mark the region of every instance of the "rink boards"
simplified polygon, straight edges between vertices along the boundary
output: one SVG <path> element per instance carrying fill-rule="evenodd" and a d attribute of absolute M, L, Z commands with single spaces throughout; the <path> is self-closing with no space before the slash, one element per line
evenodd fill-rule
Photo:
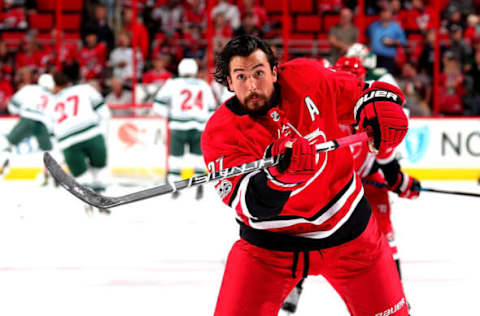
<path fill-rule="evenodd" d="M 404 141 L 399 147 L 398 153 L 404 170 L 423 180 L 474 180 L 480 177 L 480 118 L 457 118 L 453 119 L 439 118 L 411 118 L 410 123 L 410 129 Z M 145 178 L 149 180 L 163 178 L 167 165 L 166 157 L 167 153 L 168 133 L 165 119 L 155 117 L 141 117 L 139 118 L 113 118 L 108 127 L 107 137 L 108 149 L 108 166 L 114 176 L 130 178 Z M 35 138 L 28 138 L 18 147 L 11 160 L 11 167 L 3 178 L 8 180 L 34 179 L 42 169 L 42 161 Z M 17 118 L 0 118 L 0 133 L 7 134 L 18 120 Z M 56 158 L 61 156 L 58 152 Z"/>

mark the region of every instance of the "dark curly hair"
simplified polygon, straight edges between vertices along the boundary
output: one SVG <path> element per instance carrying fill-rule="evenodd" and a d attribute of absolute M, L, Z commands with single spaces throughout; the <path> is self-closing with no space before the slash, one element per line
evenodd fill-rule
<path fill-rule="evenodd" d="M 258 37 L 250 35 L 242 35 L 234 38 L 227 43 L 220 53 L 217 54 L 216 59 L 216 69 L 213 75 L 217 82 L 228 87 L 227 77 L 229 76 L 230 72 L 229 63 L 233 57 L 238 56 L 246 57 L 258 49 L 262 50 L 266 55 L 271 68 L 273 71 L 274 66 L 277 66 L 278 62 L 277 56 L 273 52 L 269 45 Z"/>

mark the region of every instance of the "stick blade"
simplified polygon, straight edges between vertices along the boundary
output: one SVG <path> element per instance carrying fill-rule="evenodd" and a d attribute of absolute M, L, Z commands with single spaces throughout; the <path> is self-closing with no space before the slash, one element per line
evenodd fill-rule
<path fill-rule="evenodd" d="M 90 205 L 100 208 L 108 208 L 116 205 L 115 201 L 111 198 L 103 196 L 84 186 L 78 183 L 71 175 L 67 174 L 49 153 L 45 152 L 43 157 L 44 163 L 47 169 L 52 176 L 59 184 L 73 195 L 79 199 Z"/>

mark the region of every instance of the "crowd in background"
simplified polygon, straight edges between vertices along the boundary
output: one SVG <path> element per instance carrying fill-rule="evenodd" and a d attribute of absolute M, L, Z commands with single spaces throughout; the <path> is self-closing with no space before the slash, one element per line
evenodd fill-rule
<path fill-rule="evenodd" d="M 137 21 L 133 20 L 134 14 L 131 1 L 121 0 L 82 1 L 78 30 L 61 32 L 60 58 L 62 69 L 74 82 L 91 82 L 106 96 L 106 102 L 114 104 L 130 104 L 134 94 L 136 103 L 151 102 L 153 95 L 168 79 L 176 75 L 178 62 L 185 57 L 195 58 L 201 67 L 200 75 L 208 80 L 206 31 L 207 25 L 206 0 L 137 0 Z M 414 115 L 432 116 L 434 43 L 439 39 L 441 46 L 441 62 L 438 98 L 441 115 L 480 115 L 480 1 L 472 0 L 442 1 L 440 38 L 436 39 L 434 28 L 435 13 L 433 0 L 365 0 L 365 7 L 368 23 L 365 34 L 365 43 L 377 57 L 377 66 L 385 68 L 392 73 L 405 93 Z M 39 9 L 41 2 L 51 0 L 0 0 L 0 114 L 8 114 L 6 107 L 9 97 L 24 84 L 34 83 L 41 73 L 53 71 L 57 66 L 56 29 L 42 30 L 36 29 L 32 17 L 44 13 Z M 218 51 L 230 38 L 240 34 L 253 34 L 276 43 L 276 51 L 281 55 L 281 15 L 268 11 L 263 0 L 217 0 L 212 11 L 214 52 Z M 338 22 L 326 32 L 328 42 L 325 50 L 299 53 L 291 52 L 289 57 L 327 58 L 332 63 L 347 51 L 349 46 L 361 38 L 354 21 L 358 6 L 355 0 L 311 0 L 313 15 L 338 17 Z M 4 34 L 21 34 L 20 42 L 12 43 Z M 136 90 L 132 91 L 132 78 L 140 83 Z M 291 31 L 301 33 L 294 23 Z M 134 53 L 136 57 L 136 64 L 132 64 Z"/>

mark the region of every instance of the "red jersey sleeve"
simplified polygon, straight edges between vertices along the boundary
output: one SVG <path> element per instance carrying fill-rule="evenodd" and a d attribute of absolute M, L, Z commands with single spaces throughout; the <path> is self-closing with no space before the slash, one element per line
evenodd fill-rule
<path fill-rule="evenodd" d="M 204 158 L 206 164 L 209 172 L 215 172 L 257 160 L 261 158 L 264 153 L 255 153 L 248 144 L 244 144 L 241 136 L 237 134 L 238 129 L 231 126 L 232 122 L 228 117 L 227 109 L 222 106 L 209 121 L 202 135 L 201 145 Z M 231 206 L 240 181 L 245 175 L 238 176 L 229 178 L 222 180 L 215 184 L 215 188 L 225 204 Z"/>
<path fill-rule="evenodd" d="M 335 72 L 331 75 L 332 79 L 334 88 L 334 92 L 336 96 L 336 110 L 337 116 L 339 123 L 348 125 L 355 124 L 354 112 L 354 108 L 356 103 L 361 96 L 364 86 L 364 82 L 358 79 L 352 74 L 344 72 Z"/>

